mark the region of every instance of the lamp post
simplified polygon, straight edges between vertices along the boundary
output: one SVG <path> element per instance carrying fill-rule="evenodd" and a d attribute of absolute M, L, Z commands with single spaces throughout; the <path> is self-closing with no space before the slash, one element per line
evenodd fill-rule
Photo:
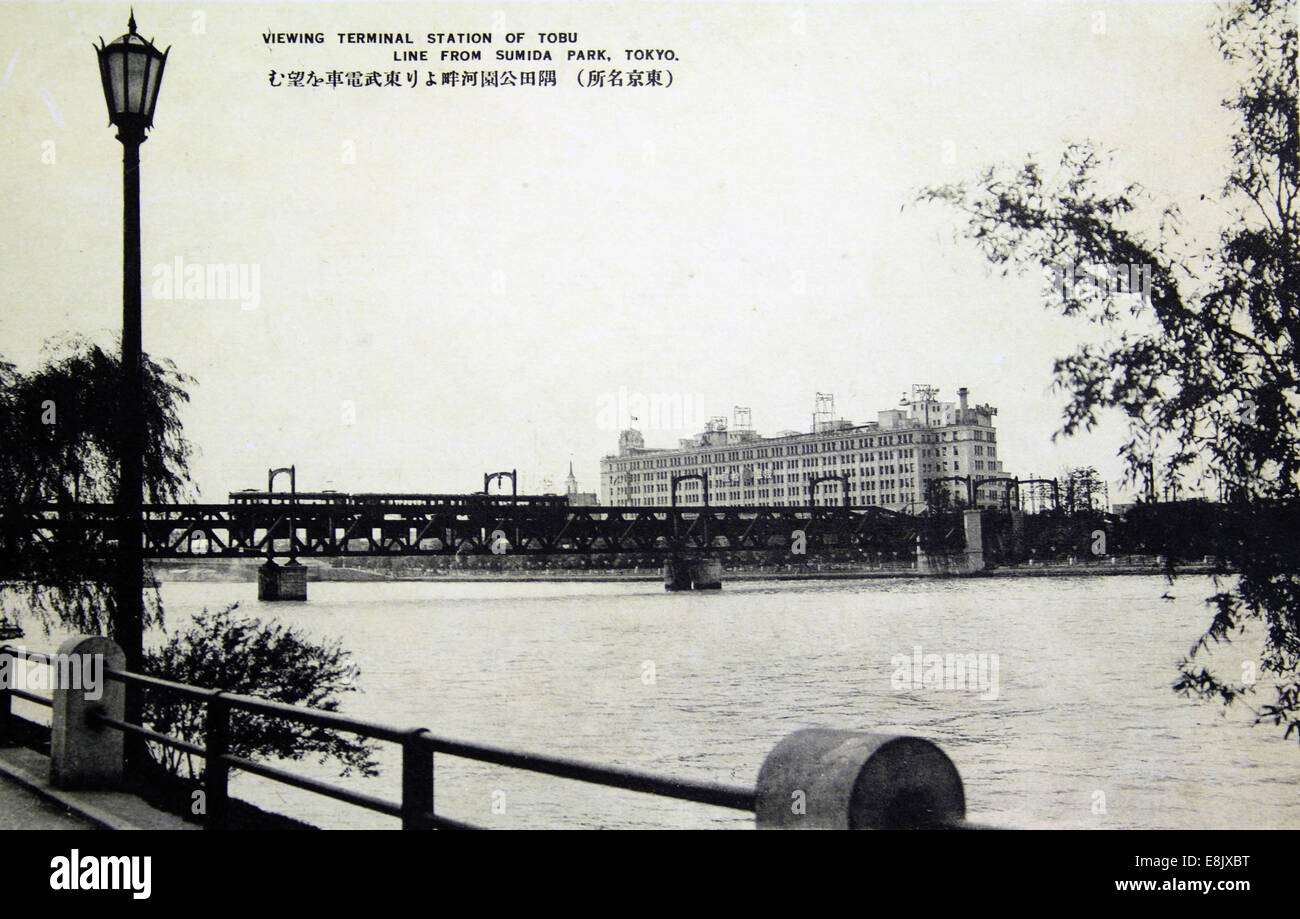
<path fill-rule="evenodd" d="M 120 559 L 116 595 L 115 639 L 125 652 L 128 669 L 139 670 L 143 655 L 143 605 L 142 499 L 145 440 L 143 401 L 141 323 L 141 266 L 139 200 L 139 147 L 152 123 L 167 53 L 138 34 L 132 10 L 126 33 L 105 46 L 102 39 L 96 50 L 110 120 L 123 147 L 123 313 L 121 349 L 120 465 L 117 496 Z M 131 702 L 139 694 L 128 692 L 127 720 L 136 720 L 139 708 Z"/>

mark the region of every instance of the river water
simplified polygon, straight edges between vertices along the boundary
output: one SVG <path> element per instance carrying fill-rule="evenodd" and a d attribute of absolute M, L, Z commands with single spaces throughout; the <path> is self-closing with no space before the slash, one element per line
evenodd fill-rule
<path fill-rule="evenodd" d="M 963 775 L 970 817 L 983 822 L 1022 828 L 1300 828 L 1300 747 L 1271 726 L 1252 726 L 1246 710 L 1229 714 L 1173 695 L 1175 664 L 1209 620 L 1203 600 L 1215 590 L 1207 577 L 1112 576 L 1106 577 L 774 582 L 735 580 L 716 593 L 668 593 L 654 583 L 312 583 L 307 604 L 259 604 L 253 584 L 167 583 L 162 589 L 172 630 L 201 610 L 240 602 L 242 612 L 299 624 L 314 637 L 340 637 L 360 667 L 359 691 L 344 696 L 343 712 L 460 739 L 703 780 L 752 785 L 765 754 L 788 731 L 815 726 L 919 735 L 941 744 Z M 435 768 L 438 813 L 496 827 L 744 827 L 753 824 L 743 814 L 438 756 Z M 325 827 L 392 827 L 395 820 L 249 776 L 236 776 L 232 791 L 243 798 Z M 387 743 L 380 748 L 381 777 L 340 779 L 325 765 L 295 762 L 291 768 L 396 801 L 400 790 L 400 755 Z M 978 678 L 937 685 L 929 655 L 976 655 Z M 1216 653 L 1223 672 L 1237 676 L 1253 642 L 1246 640 Z"/>

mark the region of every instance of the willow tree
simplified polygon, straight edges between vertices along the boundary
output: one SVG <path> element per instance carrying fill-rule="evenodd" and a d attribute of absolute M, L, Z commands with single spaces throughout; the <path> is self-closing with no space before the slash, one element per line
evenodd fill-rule
<path fill-rule="evenodd" d="M 1290 525 L 1300 498 L 1300 314 L 1297 310 L 1297 95 L 1295 3 L 1248 0 L 1221 8 L 1212 31 L 1221 55 L 1241 78 L 1234 95 L 1222 103 L 1237 116 L 1226 146 L 1232 155 L 1223 186 L 1201 196 L 1218 201 L 1224 216 L 1214 238 L 1199 238 L 1184 224 L 1176 204 L 1161 205 L 1140 183 L 1114 184 L 1105 178 L 1111 164 L 1094 143 L 1070 145 L 1050 171 L 1031 158 L 1020 166 L 994 166 L 969 182 L 926 188 L 918 197 L 956 208 L 962 235 L 1003 271 L 1046 272 L 1048 308 L 1091 320 L 1104 333 L 1054 361 L 1055 382 L 1068 397 L 1061 434 L 1091 429 L 1105 411 L 1118 411 L 1127 420 L 1129 435 L 1121 450 L 1131 484 L 1149 485 L 1153 474 L 1172 482 L 1200 477 L 1232 499 L 1223 544 L 1238 579 L 1211 598 L 1212 620 L 1180 665 L 1175 691 L 1229 705 L 1240 699 L 1254 705 L 1257 720 L 1300 735 L 1300 550 Z M 1211 646 L 1240 637 L 1251 624 L 1262 626 L 1257 672 L 1218 676 L 1205 659 Z M 1272 685 L 1273 699 L 1256 702 L 1265 683 Z"/>
<path fill-rule="evenodd" d="M 11 364 L 0 362 L 0 513 L 13 522 L 42 504 L 64 504 L 71 521 L 77 504 L 111 505 L 117 490 L 122 425 L 120 391 L 122 377 L 118 355 L 77 337 L 50 345 L 42 364 L 30 373 L 20 373 Z M 0 580 L 9 590 L 0 592 L 0 613 L 34 616 L 47 630 L 56 623 L 74 631 L 111 635 L 117 606 L 113 572 L 116 562 L 115 542 L 110 531 L 68 525 L 51 541 L 36 541 L 19 524 L 0 534 L 4 547 Z M 144 489 L 150 502 L 174 501 L 190 494 L 189 463 L 193 450 L 183 433 L 178 409 L 189 400 L 186 387 L 194 381 L 169 363 L 145 359 L 143 371 L 143 421 L 145 426 Z M 161 607 L 155 590 L 146 606 L 145 628 L 160 621 Z"/>
<path fill-rule="evenodd" d="M 0 360 L 0 613 L 34 617 L 47 631 L 56 624 L 74 632 L 113 635 L 116 620 L 116 543 L 110 530 L 78 525 L 78 516 L 89 508 L 102 519 L 110 519 L 117 489 L 122 428 L 120 389 L 122 378 L 119 356 L 83 339 L 73 338 L 51 345 L 42 364 L 27 374 Z M 148 674 L 337 712 L 342 692 L 356 691 L 356 669 L 338 642 L 313 642 L 296 629 L 232 616 L 233 607 L 219 613 L 198 615 L 188 628 L 146 653 L 140 667 Z M 185 388 L 195 382 L 169 363 L 145 359 L 143 374 L 145 440 L 144 493 L 148 502 L 170 502 L 192 497 L 189 464 L 194 451 L 183 432 L 178 410 L 190 399 Z M 312 755 L 337 761 L 342 773 L 376 774 L 371 744 L 331 732 L 242 715 L 232 723 L 232 750 L 251 757 L 300 759 Z M 141 706 L 143 722 L 192 742 L 203 735 L 202 708 L 177 700 L 151 699 Z M 57 504 L 61 526 L 52 540 L 34 540 L 23 519 L 43 511 Z M 193 778 L 193 764 L 171 755 L 170 749 L 151 744 L 150 754 L 167 770 Z M 162 605 L 156 588 L 149 593 L 142 630 L 162 623 Z"/>

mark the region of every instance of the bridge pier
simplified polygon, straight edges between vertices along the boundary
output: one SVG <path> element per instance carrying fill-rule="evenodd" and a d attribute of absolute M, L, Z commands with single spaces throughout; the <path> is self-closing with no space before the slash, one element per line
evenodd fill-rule
<path fill-rule="evenodd" d="M 258 601 L 305 601 L 307 597 L 307 568 L 295 560 L 291 560 L 283 566 L 277 565 L 273 560 L 269 560 L 258 569 Z"/>
<path fill-rule="evenodd" d="M 1024 551 L 1024 513 L 1018 508 L 1012 508 L 1010 512 L 1011 534 L 1011 554 L 1013 558 L 1019 559 Z"/>
<path fill-rule="evenodd" d="M 982 530 L 982 512 L 978 510 L 966 510 L 963 515 L 965 542 L 964 562 L 968 572 L 976 572 L 985 569 L 984 550 L 984 544 Z"/>
<path fill-rule="evenodd" d="M 917 573 L 925 575 L 956 575 L 969 574 L 984 570 L 985 566 L 982 526 L 982 512 L 977 510 L 966 510 L 963 515 L 965 547 L 961 553 L 932 555 L 925 552 L 918 541 L 916 550 L 917 562 Z"/>
<path fill-rule="evenodd" d="M 664 588 L 670 591 L 693 590 L 713 590 L 720 589 L 722 585 L 722 571 L 721 560 L 714 558 L 686 558 L 679 556 L 672 556 L 664 562 Z"/>

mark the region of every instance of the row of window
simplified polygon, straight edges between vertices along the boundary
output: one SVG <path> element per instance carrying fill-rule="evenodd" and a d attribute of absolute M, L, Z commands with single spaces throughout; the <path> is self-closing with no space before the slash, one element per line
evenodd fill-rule
<path fill-rule="evenodd" d="M 940 447 L 936 450 L 932 449 L 917 450 L 907 449 L 811 457 L 795 460 L 777 460 L 771 463 L 759 463 L 760 467 L 770 466 L 775 469 L 812 468 L 825 468 L 840 465 L 904 458 L 927 457 L 948 455 L 949 448 Z M 699 463 L 696 458 L 686 458 L 686 462 L 679 465 L 675 462 L 668 467 L 661 461 L 618 461 L 602 463 L 606 472 L 629 473 L 642 469 L 664 469 L 660 476 L 667 476 L 669 468 L 693 468 L 699 465 L 715 466 L 715 463 Z M 993 457 L 997 455 L 994 447 L 985 448 L 975 444 L 974 455 Z M 950 447 L 952 456 L 959 455 L 957 447 Z"/>
<path fill-rule="evenodd" d="M 791 490 L 789 495 L 783 495 L 781 489 L 756 489 L 711 496 L 711 502 L 723 505 L 753 503 L 768 506 L 804 507 L 809 505 L 808 495 Z M 918 510 L 926 503 L 908 492 L 895 492 L 880 495 L 868 494 L 860 496 L 852 502 L 860 506 L 876 506 L 889 507 L 896 510 Z M 619 498 L 617 503 L 634 506 L 667 506 L 672 503 L 668 495 L 632 495 Z M 843 503 L 841 495 L 817 496 L 810 502 L 816 506 L 838 506 Z M 983 507 L 998 507 L 1001 502 L 1001 498 L 980 495 L 978 503 Z"/>
<path fill-rule="evenodd" d="M 791 489 L 791 496 L 784 495 L 782 489 L 756 489 L 733 494 L 719 495 L 716 500 L 723 505 L 741 501 L 759 503 L 763 505 L 801 507 L 810 505 L 806 494 L 797 494 Z M 889 493 L 881 495 L 865 495 L 853 503 L 864 505 L 908 507 L 920 507 L 922 503 L 908 493 Z M 665 496 L 629 496 L 618 503 L 635 506 L 647 506 L 670 505 L 670 498 Z M 842 497 L 833 495 L 828 497 L 816 497 L 811 503 L 816 506 L 838 506 L 842 504 Z"/>
<path fill-rule="evenodd" d="M 953 442 L 971 440 L 995 442 L 995 430 L 974 429 L 964 431 L 971 436 L 961 437 L 962 430 L 938 434 L 903 433 L 808 442 L 696 454 L 664 455 L 631 460 L 623 459 L 614 460 L 618 471 L 630 471 L 644 469 L 668 469 L 787 456 L 804 456 L 823 453 L 841 453 L 846 451 L 895 446 L 903 444 L 949 442 L 949 433 Z M 954 445 L 952 452 L 957 453 Z"/>

